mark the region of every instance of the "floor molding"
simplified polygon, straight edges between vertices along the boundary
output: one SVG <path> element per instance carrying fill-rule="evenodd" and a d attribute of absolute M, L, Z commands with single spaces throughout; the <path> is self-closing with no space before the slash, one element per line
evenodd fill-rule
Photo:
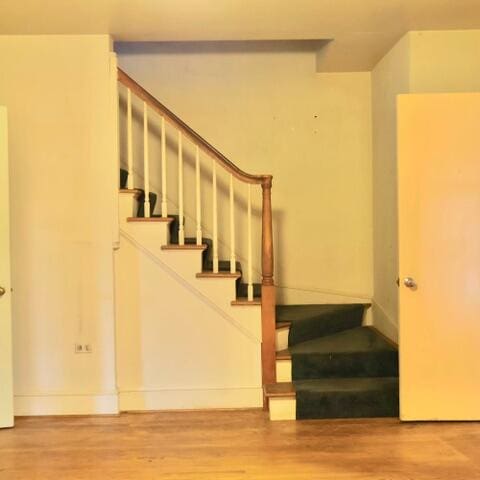
<path fill-rule="evenodd" d="M 115 392 L 111 394 L 48 394 L 14 395 L 14 412 L 15 416 L 59 415 L 84 415 L 107 414 L 118 414 L 118 396 Z"/>
<path fill-rule="evenodd" d="M 189 410 L 220 409 L 243 409 L 260 408 L 263 404 L 263 392 L 262 387 L 257 387 L 208 388 L 182 389 L 155 389 L 147 390 L 143 389 L 133 390 L 123 390 L 119 391 L 119 410 L 123 412 L 128 411 Z"/>

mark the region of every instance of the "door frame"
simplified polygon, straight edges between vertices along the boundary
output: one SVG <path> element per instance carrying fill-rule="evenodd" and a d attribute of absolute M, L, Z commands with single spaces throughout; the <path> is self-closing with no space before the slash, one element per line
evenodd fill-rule
<path fill-rule="evenodd" d="M 13 406 L 13 378 L 12 331 L 11 304 L 10 246 L 9 190 L 8 146 L 7 108 L 0 105 L 0 286 L 6 291 L 0 297 L 0 428 L 14 427 Z"/>

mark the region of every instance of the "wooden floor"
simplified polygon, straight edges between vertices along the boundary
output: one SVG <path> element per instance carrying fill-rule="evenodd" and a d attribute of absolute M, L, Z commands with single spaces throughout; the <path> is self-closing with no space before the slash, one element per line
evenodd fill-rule
<path fill-rule="evenodd" d="M 0 480 L 19 480 L 121 479 L 138 480 L 174 479 L 198 480 L 271 479 L 334 480 L 419 480 L 426 479 L 471 480 L 480 479 L 480 423 L 466 423 L 400 424 L 396 419 L 358 420 L 270 422 L 263 411 L 190 412 L 123 414 L 118 417 L 44 417 L 18 418 L 14 429 L 0 431 Z"/>

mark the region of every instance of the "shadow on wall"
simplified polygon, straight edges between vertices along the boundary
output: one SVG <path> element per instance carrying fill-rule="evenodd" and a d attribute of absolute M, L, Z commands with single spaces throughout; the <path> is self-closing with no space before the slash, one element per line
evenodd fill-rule
<path fill-rule="evenodd" d="M 302 39 L 300 40 L 272 40 L 238 41 L 213 41 L 171 42 L 116 42 L 114 48 L 118 54 L 172 54 L 176 55 L 183 54 L 228 54 L 243 53 L 247 54 L 264 53 L 287 53 L 314 52 L 318 51 L 331 42 L 331 40 L 313 39 Z"/>

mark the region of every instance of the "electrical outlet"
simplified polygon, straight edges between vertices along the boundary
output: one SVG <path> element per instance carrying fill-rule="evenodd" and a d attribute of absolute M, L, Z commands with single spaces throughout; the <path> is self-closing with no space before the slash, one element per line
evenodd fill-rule
<path fill-rule="evenodd" d="M 75 353 L 92 353 L 92 348 L 90 344 L 84 344 L 76 343 L 75 346 Z"/>

